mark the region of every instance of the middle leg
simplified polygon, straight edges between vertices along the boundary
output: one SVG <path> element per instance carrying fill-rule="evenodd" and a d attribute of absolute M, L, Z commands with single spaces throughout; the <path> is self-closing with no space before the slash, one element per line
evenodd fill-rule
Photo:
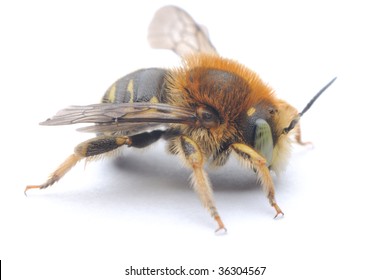
<path fill-rule="evenodd" d="M 203 205 L 209 212 L 218 224 L 217 232 L 222 230 L 226 231 L 225 227 L 216 208 L 213 197 L 213 193 L 210 181 L 204 169 L 205 160 L 200 148 L 193 140 L 186 136 L 182 136 L 178 138 L 178 142 L 177 146 L 179 154 L 183 155 L 186 163 L 193 171 L 191 178 L 191 182 Z"/>

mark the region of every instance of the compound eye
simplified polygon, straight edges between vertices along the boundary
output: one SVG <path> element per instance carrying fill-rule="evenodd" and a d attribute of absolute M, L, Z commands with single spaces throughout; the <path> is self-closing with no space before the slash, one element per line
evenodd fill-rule
<path fill-rule="evenodd" d="M 254 146 L 255 150 L 265 157 L 267 162 L 267 166 L 270 166 L 272 162 L 273 154 L 273 142 L 271 129 L 268 123 L 263 119 L 257 119 L 255 123 L 256 123 L 255 135 Z"/>
<path fill-rule="evenodd" d="M 199 119 L 202 126 L 206 128 L 212 128 L 217 126 L 221 123 L 220 122 L 219 118 L 216 112 L 210 108 L 204 107 L 205 106 L 201 106 L 197 108 L 197 116 Z"/>

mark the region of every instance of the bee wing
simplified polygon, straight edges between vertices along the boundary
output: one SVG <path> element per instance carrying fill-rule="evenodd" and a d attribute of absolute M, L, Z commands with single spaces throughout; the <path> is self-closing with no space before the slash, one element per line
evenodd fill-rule
<path fill-rule="evenodd" d="M 155 129 L 160 127 L 165 128 L 173 123 L 194 124 L 197 120 L 195 112 L 182 108 L 166 104 L 158 103 L 102 103 L 83 106 L 71 106 L 60 111 L 56 115 L 39 124 L 44 125 L 67 125 L 81 123 L 94 123 L 94 125 L 77 129 L 84 132 L 112 132 L 125 131 L 130 134 L 135 134 L 149 130 Z"/>
<path fill-rule="evenodd" d="M 106 123 L 102 124 L 97 124 L 89 126 L 79 128 L 76 130 L 81 132 L 96 133 L 106 133 L 125 132 L 125 134 L 129 136 L 151 131 L 159 129 L 162 130 L 166 130 L 169 126 L 168 124 L 154 123 Z"/>
<path fill-rule="evenodd" d="M 218 54 L 215 48 L 212 44 L 209 38 L 208 33 L 205 28 L 197 24 L 187 12 L 175 6 L 164 6 L 156 12 L 152 21 L 150 24 L 148 34 L 148 40 L 152 48 L 169 49 L 181 56 L 196 53 L 209 53 Z"/>

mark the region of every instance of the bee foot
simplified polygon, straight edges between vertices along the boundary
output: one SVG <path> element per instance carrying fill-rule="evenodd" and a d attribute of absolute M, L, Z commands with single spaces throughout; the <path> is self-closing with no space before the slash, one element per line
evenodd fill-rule
<path fill-rule="evenodd" d="M 280 208 L 275 202 L 273 205 L 273 207 L 274 207 L 276 211 L 276 216 L 275 214 L 274 219 L 278 218 L 280 214 L 282 218 L 284 216 L 284 214 Z"/>
<path fill-rule="evenodd" d="M 227 229 L 224 227 L 219 227 L 219 228 L 215 230 L 215 234 L 219 235 L 223 235 L 227 233 Z"/>
<path fill-rule="evenodd" d="M 24 191 L 25 196 L 27 196 L 27 191 L 31 189 L 40 189 L 45 188 L 41 185 L 29 185 L 28 187 L 27 185 Z"/>
<path fill-rule="evenodd" d="M 218 224 L 218 228 L 215 230 L 215 234 L 222 235 L 227 233 L 227 230 L 224 225 L 220 217 L 221 216 L 216 216 L 215 219 L 216 220 Z"/>
<path fill-rule="evenodd" d="M 301 140 L 296 140 L 296 143 L 302 146 L 306 146 L 310 145 L 308 146 L 313 146 L 313 142 L 309 141 L 307 141 L 305 142 L 300 139 Z"/>

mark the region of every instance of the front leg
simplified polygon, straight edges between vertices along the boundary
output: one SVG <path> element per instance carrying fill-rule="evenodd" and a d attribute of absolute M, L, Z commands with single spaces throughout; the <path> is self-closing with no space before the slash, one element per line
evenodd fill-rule
<path fill-rule="evenodd" d="M 226 231 L 223 223 L 219 215 L 215 206 L 211 184 L 207 175 L 204 170 L 204 166 L 205 160 L 200 148 L 193 140 L 186 136 L 182 136 L 177 139 L 176 146 L 178 152 L 184 159 L 188 167 L 193 170 L 191 177 L 191 182 L 203 205 L 209 212 L 218 224 L 218 229 L 215 231 L 217 232 L 221 230 Z"/>
<path fill-rule="evenodd" d="M 262 185 L 269 200 L 270 205 L 275 208 L 276 212 L 275 218 L 280 214 L 284 215 L 284 214 L 276 202 L 275 197 L 275 190 L 273 181 L 269 170 L 266 164 L 266 159 L 262 156 L 256 151 L 252 148 L 244 144 L 236 143 L 231 145 L 233 150 L 245 164 L 247 164 L 254 169 L 257 175 L 258 181 L 260 181 Z"/>
<path fill-rule="evenodd" d="M 297 124 L 294 129 L 295 133 L 295 139 L 297 143 L 303 146 L 308 145 L 312 145 L 312 143 L 310 142 L 306 142 L 302 141 L 301 132 L 301 128 L 300 123 L 297 123 Z"/>

